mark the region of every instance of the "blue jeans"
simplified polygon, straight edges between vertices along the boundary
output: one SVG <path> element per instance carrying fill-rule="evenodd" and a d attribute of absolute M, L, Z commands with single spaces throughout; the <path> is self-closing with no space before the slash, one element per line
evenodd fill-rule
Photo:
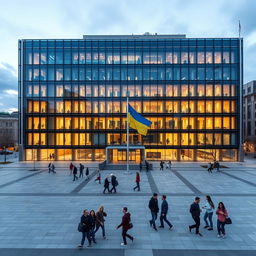
<path fill-rule="evenodd" d="M 89 231 L 87 232 L 82 232 L 82 236 L 81 245 L 84 245 L 85 237 L 86 237 L 89 243 L 90 246 L 91 242 L 91 232 Z"/>
<path fill-rule="evenodd" d="M 218 235 L 222 235 L 221 234 L 225 235 L 225 222 L 220 222 L 222 221 L 217 220 L 217 225 Z"/>
<path fill-rule="evenodd" d="M 155 229 L 156 229 L 155 220 L 156 222 L 157 216 L 157 212 L 155 212 L 151 211 L 152 219 L 151 221 L 150 219 L 151 226 L 152 224 Z"/>
<path fill-rule="evenodd" d="M 101 226 L 102 232 L 103 237 L 105 237 L 105 228 L 104 224 L 102 225 L 96 225 L 96 230 L 95 228 L 94 234 L 94 236 Z"/>
<path fill-rule="evenodd" d="M 208 213 L 206 210 L 204 217 L 204 220 L 207 226 L 209 226 L 209 224 L 207 220 L 208 218 L 209 220 L 211 229 L 212 227 L 213 229 L 213 224 L 212 220 L 213 212 Z"/>

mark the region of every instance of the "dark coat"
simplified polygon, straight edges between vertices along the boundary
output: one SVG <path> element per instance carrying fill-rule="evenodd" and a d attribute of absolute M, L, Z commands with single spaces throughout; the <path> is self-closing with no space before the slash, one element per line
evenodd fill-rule
<path fill-rule="evenodd" d="M 116 176 L 112 175 L 111 178 L 111 182 L 112 186 L 116 186 L 116 178 L 117 180 Z"/>
<path fill-rule="evenodd" d="M 104 183 L 104 187 L 107 188 L 109 187 L 109 183 L 110 183 L 107 178 L 105 178 Z"/>
<path fill-rule="evenodd" d="M 149 202 L 149 205 L 148 206 L 151 211 L 157 213 L 159 212 L 158 201 L 159 200 L 155 199 L 152 197 Z"/>
<path fill-rule="evenodd" d="M 73 174 L 77 174 L 77 167 L 74 167 L 73 172 Z"/>
<path fill-rule="evenodd" d="M 131 219 L 130 217 L 130 213 L 126 212 L 128 213 L 126 213 L 123 215 L 121 224 L 118 225 L 118 229 L 119 228 L 122 226 L 124 230 L 128 230 L 130 227 L 130 223 Z"/>
<path fill-rule="evenodd" d="M 194 202 L 194 203 L 191 204 L 190 208 L 190 212 L 192 216 L 192 217 L 196 217 L 200 216 L 200 211 L 201 213 L 200 209 L 199 204 L 198 204 Z"/>
<path fill-rule="evenodd" d="M 89 168 L 87 166 L 86 170 L 86 174 L 88 177 L 89 173 Z"/>
<path fill-rule="evenodd" d="M 168 202 L 166 200 L 162 200 L 161 209 L 161 214 L 167 214 L 168 210 Z"/>
<path fill-rule="evenodd" d="M 91 216 L 87 215 L 89 216 L 86 216 L 82 215 L 81 218 L 81 224 L 83 225 L 82 232 L 88 232 L 92 229 L 92 225 L 93 225 Z"/>

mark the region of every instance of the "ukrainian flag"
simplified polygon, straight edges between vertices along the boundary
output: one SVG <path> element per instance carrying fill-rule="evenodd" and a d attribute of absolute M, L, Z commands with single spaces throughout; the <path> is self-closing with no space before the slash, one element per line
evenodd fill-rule
<path fill-rule="evenodd" d="M 136 111 L 129 103 L 128 105 L 128 122 L 130 127 L 136 130 L 137 130 L 138 133 L 143 135 L 146 136 L 147 134 L 148 129 L 150 126 L 152 122 L 142 116 L 138 113 Z"/>

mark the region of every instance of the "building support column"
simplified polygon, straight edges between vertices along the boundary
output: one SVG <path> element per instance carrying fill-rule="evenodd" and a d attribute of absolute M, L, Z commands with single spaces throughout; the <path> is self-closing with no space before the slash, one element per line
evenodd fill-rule
<path fill-rule="evenodd" d="M 243 145 L 240 145 L 240 146 L 238 150 L 238 160 L 239 162 L 243 162 L 244 160 L 244 149 Z"/>

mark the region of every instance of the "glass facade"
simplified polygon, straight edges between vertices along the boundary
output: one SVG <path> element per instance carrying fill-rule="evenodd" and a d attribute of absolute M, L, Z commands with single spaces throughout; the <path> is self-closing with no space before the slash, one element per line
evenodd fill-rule
<path fill-rule="evenodd" d="M 174 38 L 173 37 L 162 39 L 156 35 L 148 39 L 143 37 L 117 38 L 110 38 L 74 40 L 19 40 L 19 105 L 21 118 L 20 125 L 20 143 L 24 151 L 23 160 L 105 160 L 105 150 L 108 145 L 126 145 L 126 98 L 128 94 L 130 103 L 138 112 L 153 122 L 147 136 L 142 136 L 130 128 L 130 143 L 134 145 L 144 145 L 146 149 L 146 160 L 209 161 L 216 159 L 222 161 L 237 161 L 239 144 L 239 117 L 241 109 L 239 99 L 239 66 L 241 58 L 239 54 L 239 39 L 235 38 L 212 39 Z M 119 154 L 123 161 L 123 154 Z"/>

